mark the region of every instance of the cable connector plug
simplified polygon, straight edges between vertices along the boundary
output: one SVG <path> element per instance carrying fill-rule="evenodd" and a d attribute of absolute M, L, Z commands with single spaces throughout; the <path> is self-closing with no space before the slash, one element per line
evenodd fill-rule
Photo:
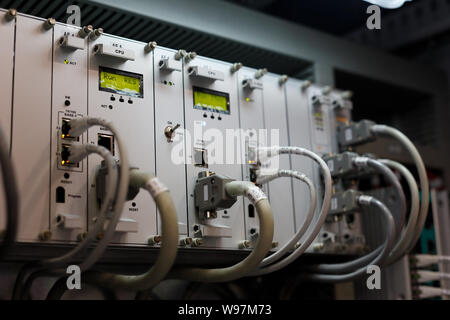
<path fill-rule="evenodd" d="M 76 138 L 83 134 L 89 127 L 89 118 L 85 117 L 81 118 L 77 118 L 70 121 L 70 123 L 67 123 L 67 129 L 68 136 Z"/>

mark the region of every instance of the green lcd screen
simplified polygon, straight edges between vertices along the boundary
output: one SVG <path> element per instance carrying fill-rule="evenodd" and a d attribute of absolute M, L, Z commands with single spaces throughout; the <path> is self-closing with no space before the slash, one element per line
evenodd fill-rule
<path fill-rule="evenodd" d="M 143 75 L 110 68 L 103 67 L 99 67 L 99 90 L 113 93 L 121 95 L 143 98 Z"/>
<path fill-rule="evenodd" d="M 194 103 L 194 108 L 197 109 L 225 114 L 230 114 L 230 109 L 229 94 L 208 89 L 197 87 L 193 87 Z"/>

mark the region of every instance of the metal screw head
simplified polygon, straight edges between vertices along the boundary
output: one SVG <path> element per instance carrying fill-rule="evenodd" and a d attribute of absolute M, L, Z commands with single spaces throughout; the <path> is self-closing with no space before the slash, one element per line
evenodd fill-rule
<path fill-rule="evenodd" d="M 45 30 L 49 30 L 54 27 L 55 23 L 56 25 L 56 20 L 53 18 L 48 18 L 44 23 L 44 28 Z"/>
<path fill-rule="evenodd" d="M 156 41 L 152 41 L 148 43 L 144 48 L 145 52 L 148 53 L 154 50 L 157 46 L 157 42 Z"/>
<path fill-rule="evenodd" d="M 234 63 L 231 67 L 230 69 L 231 73 L 235 73 L 236 72 L 243 67 L 243 64 L 239 62 L 238 63 Z"/>
<path fill-rule="evenodd" d="M 86 37 L 92 32 L 93 32 L 93 28 L 92 25 L 88 25 L 83 27 L 82 28 L 78 33 L 78 34 L 81 38 L 85 38 Z"/>
<path fill-rule="evenodd" d="M 39 234 L 38 238 L 42 241 L 46 241 L 50 240 L 52 234 L 51 231 L 47 230 L 48 231 L 44 231 Z"/>
<path fill-rule="evenodd" d="M 353 92 L 351 91 L 344 91 L 343 93 L 342 91 L 341 97 L 344 99 L 351 99 L 353 96 Z"/>
<path fill-rule="evenodd" d="M 190 52 L 186 54 L 184 58 L 185 62 L 187 63 L 193 60 L 197 55 L 197 53 L 195 52 Z"/>
<path fill-rule="evenodd" d="M 77 240 L 80 241 L 84 240 L 86 238 L 87 234 L 86 232 L 81 232 L 83 233 L 79 233 L 77 236 Z"/>
<path fill-rule="evenodd" d="M 175 60 L 180 60 L 186 56 L 187 54 L 187 52 L 185 50 L 182 49 L 178 50 L 175 54 Z"/>
<path fill-rule="evenodd" d="M 264 69 L 259 69 L 255 74 L 255 78 L 258 79 L 259 79 L 265 75 L 268 71 L 267 68 L 262 68 Z"/>
<path fill-rule="evenodd" d="M 5 17 L 6 20 L 9 21 L 13 20 L 17 15 L 17 10 L 13 8 L 10 8 L 6 14 Z"/>
<path fill-rule="evenodd" d="M 333 88 L 330 86 L 326 86 L 322 88 L 322 93 L 325 95 L 329 94 L 332 90 Z"/>
<path fill-rule="evenodd" d="M 240 242 L 238 246 L 241 249 L 246 249 L 250 247 L 251 243 L 251 242 L 247 240 L 244 240 Z"/>
<path fill-rule="evenodd" d="M 279 79 L 279 84 L 281 85 L 285 84 L 288 80 L 289 79 L 288 75 L 282 75 Z"/>
<path fill-rule="evenodd" d="M 89 35 L 89 39 L 91 40 L 95 40 L 100 37 L 103 33 L 103 29 L 101 28 L 100 28 L 93 30 Z"/>
<path fill-rule="evenodd" d="M 308 80 L 304 81 L 303 81 L 301 85 L 301 87 L 302 91 L 306 90 L 308 88 L 312 85 L 312 82 Z"/>
<path fill-rule="evenodd" d="M 161 242 L 162 241 L 162 237 L 160 235 L 156 235 L 151 237 L 148 239 L 148 244 L 151 245 L 157 244 Z"/>

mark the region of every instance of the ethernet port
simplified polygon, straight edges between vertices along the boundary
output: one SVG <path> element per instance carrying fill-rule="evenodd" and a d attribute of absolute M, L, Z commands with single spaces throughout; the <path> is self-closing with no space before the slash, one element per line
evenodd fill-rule
<path fill-rule="evenodd" d="M 103 146 L 104 147 L 110 151 L 113 156 L 114 154 L 114 137 L 113 135 L 103 134 L 98 134 L 98 138 L 97 142 L 99 146 Z"/>
<path fill-rule="evenodd" d="M 69 134 L 71 127 L 70 123 L 71 119 L 67 118 L 62 118 L 61 131 L 61 138 L 67 140 L 72 140 L 79 141 L 79 137 L 71 137 Z"/>
<path fill-rule="evenodd" d="M 74 167 L 79 167 L 79 163 L 71 163 L 69 157 L 70 159 L 70 149 L 71 145 L 69 144 L 62 144 L 61 153 L 60 155 L 61 159 L 61 165 L 65 166 Z"/>
<path fill-rule="evenodd" d="M 194 165 L 198 167 L 208 168 L 207 154 L 207 150 L 205 149 L 194 149 Z"/>

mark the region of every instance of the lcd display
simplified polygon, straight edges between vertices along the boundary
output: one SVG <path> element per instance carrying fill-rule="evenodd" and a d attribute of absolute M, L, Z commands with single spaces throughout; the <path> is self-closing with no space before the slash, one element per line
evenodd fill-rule
<path fill-rule="evenodd" d="M 197 109 L 225 114 L 230 114 L 230 109 L 229 94 L 208 89 L 196 87 L 193 87 L 194 103 L 194 108 Z"/>
<path fill-rule="evenodd" d="M 99 90 L 113 93 L 121 95 L 143 98 L 143 75 L 110 68 L 103 67 L 99 67 Z"/>

